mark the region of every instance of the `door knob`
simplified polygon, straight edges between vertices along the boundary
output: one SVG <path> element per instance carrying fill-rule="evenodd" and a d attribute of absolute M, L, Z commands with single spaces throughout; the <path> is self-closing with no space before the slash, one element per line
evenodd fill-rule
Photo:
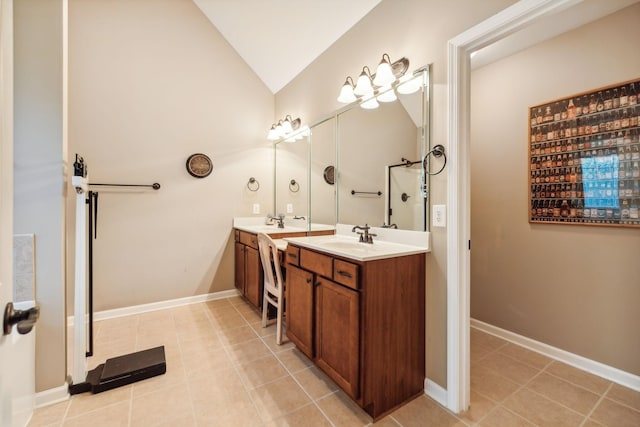
<path fill-rule="evenodd" d="M 3 319 L 3 335 L 10 335 L 13 325 L 17 325 L 17 329 L 20 334 L 26 334 L 30 332 L 35 324 L 39 317 L 40 309 L 37 305 L 26 310 L 16 310 L 10 301 L 6 306 Z"/>

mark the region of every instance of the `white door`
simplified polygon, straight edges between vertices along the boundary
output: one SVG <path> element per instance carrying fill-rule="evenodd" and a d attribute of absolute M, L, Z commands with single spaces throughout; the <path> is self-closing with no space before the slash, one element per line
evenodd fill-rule
<path fill-rule="evenodd" d="M 13 223 L 12 219 L 13 203 L 13 34 L 13 0 L 0 0 L 0 316 L 4 317 L 5 307 L 13 298 Z M 0 330 L 0 426 L 24 427 L 33 413 L 34 402 L 35 370 L 34 355 L 35 341 L 33 332 L 27 335 L 19 335 L 14 326 L 11 335 L 5 335 Z"/>

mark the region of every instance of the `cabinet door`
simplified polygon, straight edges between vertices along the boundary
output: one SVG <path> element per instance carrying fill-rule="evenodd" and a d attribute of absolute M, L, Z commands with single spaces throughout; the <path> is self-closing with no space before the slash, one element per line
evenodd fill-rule
<path fill-rule="evenodd" d="M 286 333 L 288 338 L 305 354 L 312 359 L 313 355 L 313 327 L 314 301 L 313 274 L 290 264 L 287 269 L 286 292 Z"/>
<path fill-rule="evenodd" d="M 316 281 L 316 364 L 341 387 L 348 395 L 355 399 L 359 397 L 360 342 L 359 337 L 359 292 L 342 286 L 334 282 L 318 277 Z"/>
<path fill-rule="evenodd" d="M 263 274 L 258 250 L 248 246 L 245 246 L 245 296 L 251 303 L 257 307 L 261 307 L 262 305 Z"/>
<path fill-rule="evenodd" d="M 245 255 L 244 251 L 245 245 L 244 245 L 236 241 L 235 246 L 235 258 L 234 262 L 235 268 L 235 278 L 234 283 L 239 292 L 244 295 L 245 291 L 244 287 L 245 281 Z"/>

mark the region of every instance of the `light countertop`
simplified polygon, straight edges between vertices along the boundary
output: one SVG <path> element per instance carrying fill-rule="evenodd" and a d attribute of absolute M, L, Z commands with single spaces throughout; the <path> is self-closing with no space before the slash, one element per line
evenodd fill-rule
<path fill-rule="evenodd" d="M 355 233 L 351 233 L 352 225 L 337 224 L 336 228 L 337 234 L 325 236 L 293 237 L 284 238 L 285 241 L 307 248 L 360 261 L 366 261 L 396 257 L 430 252 L 430 247 L 429 243 L 430 237 L 428 232 L 415 232 L 403 230 L 382 229 L 375 227 L 371 228 L 370 233 L 376 234 L 373 244 L 361 243 Z"/>

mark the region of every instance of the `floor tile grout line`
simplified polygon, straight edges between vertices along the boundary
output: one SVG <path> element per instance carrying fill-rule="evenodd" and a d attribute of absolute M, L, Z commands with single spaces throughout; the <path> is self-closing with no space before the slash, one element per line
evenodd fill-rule
<path fill-rule="evenodd" d="M 186 385 L 189 395 L 189 400 L 191 411 L 192 416 L 195 424 L 197 425 L 198 421 L 192 396 L 192 391 L 190 383 L 187 379 L 187 375 L 186 368 L 184 361 L 184 352 L 182 348 L 182 343 L 178 337 L 176 337 L 177 341 L 178 351 L 179 351 L 182 364 L 182 372 Z M 177 327 L 175 317 L 175 313 L 171 312 L 172 317 L 174 325 L 176 328 L 176 335 L 177 333 Z M 209 317 L 208 317 L 205 312 L 205 316 L 209 322 L 210 326 L 213 326 Z M 133 401 L 132 406 L 133 408 Z"/>
<path fill-rule="evenodd" d="M 514 391 L 506 396 L 502 400 L 497 402 L 498 406 L 502 406 L 504 407 L 503 403 L 511 397 L 518 393 L 524 389 L 536 378 L 541 375 L 542 371 L 543 370 L 539 370 L 534 376 L 524 383 Z M 524 419 L 530 423 L 535 425 L 535 423 L 528 419 L 523 416 L 516 413 L 519 417 Z M 497 373 L 500 376 L 516 384 L 519 384 L 513 381 L 499 373 L 495 371 L 492 371 Z M 481 420 L 482 420 L 487 416 L 485 415 Z M 505 409 L 509 409 L 506 406 Z M 509 412 L 514 412 L 513 410 Z"/>
<path fill-rule="evenodd" d="M 581 427 L 590 419 L 592 415 L 604 399 L 609 390 L 613 387 L 613 383 L 610 383 L 604 393 L 600 396 L 598 400 L 594 405 L 589 412 L 584 418 L 580 426 Z"/>
<path fill-rule="evenodd" d="M 310 400 L 312 404 L 316 407 L 323 416 L 328 421 L 331 426 L 336 427 L 332 420 L 328 416 L 317 403 L 316 399 L 311 396 L 299 381 L 296 377 L 280 359 L 277 355 L 265 341 L 266 340 L 262 339 L 267 337 L 261 337 L 262 340 L 267 347 L 283 368 L 287 371 L 289 375 L 293 380 L 307 396 Z M 338 391 L 334 391 L 322 396 L 322 399 L 326 397 L 337 392 Z M 311 365 L 304 369 L 311 368 Z M 301 372 L 301 370 L 296 372 Z"/>
<path fill-rule="evenodd" d="M 337 427 L 333 422 L 317 403 L 316 399 L 313 398 L 307 391 L 285 364 L 281 361 L 276 352 L 266 343 L 265 338 L 273 336 L 269 335 L 265 337 L 260 337 L 264 344 L 272 354 L 293 380 L 307 396 L 310 400 L 312 404 L 316 406 L 316 407 L 329 423 L 332 427 Z M 322 397 L 323 398 L 328 396 L 337 392 L 337 390 Z M 283 331 L 283 335 L 286 336 L 286 332 Z M 282 416 L 289 415 L 286 414 Z M 295 411 L 289 412 L 291 413 Z M 307 367 L 310 368 L 311 366 Z"/>
<path fill-rule="evenodd" d="M 73 417 L 69 417 L 68 414 L 72 403 L 75 395 L 70 396 L 68 405 L 61 421 L 61 425 L 65 425 L 66 421 L 74 419 L 99 410 L 119 404 L 125 401 L 125 400 L 102 406 L 98 408 L 88 411 L 84 412 Z M 137 338 L 138 315 L 131 315 L 122 317 L 127 317 L 131 316 L 135 319 L 136 327 L 135 326 L 136 334 L 136 341 Z M 131 387 L 130 404 L 130 412 L 132 409 L 132 399 L 133 387 Z"/>
<path fill-rule="evenodd" d="M 247 396 L 251 402 L 254 409 L 257 415 L 260 419 L 263 426 L 265 423 L 256 404 L 256 403 L 250 392 L 242 379 L 241 375 L 239 373 L 239 365 L 234 362 L 229 351 L 228 346 L 222 345 L 222 347 L 230 361 L 235 372 Z M 239 313 L 238 309 L 232 304 L 230 305 Z M 207 316 L 212 315 L 208 311 Z M 211 309 L 215 307 L 209 307 Z M 246 323 L 246 319 L 242 318 L 244 319 Z M 215 332 L 218 333 L 218 331 Z"/>
<path fill-rule="evenodd" d="M 498 402 L 496 406 L 477 422 L 476 425 L 480 424 L 483 421 L 492 413 L 499 408 L 503 409 L 511 414 L 533 426 L 538 426 L 537 424 L 521 415 L 507 407 L 502 404 L 502 402 Z"/>
<path fill-rule="evenodd" d="M 550 365 L 554 362 L 554 359 L 549 358 L 545 356 L 544 357 L 550 360 L 542 367 L 535 366 L 531 364 L 518 359 L 512 355 L 499 351 L 497 352 L 502 355 L 521 364 L 523 364 L 533 369 L 540 370 L 544 370 Z M 500 349 L 510 346 L 516 346 L 524 349 L 528 351 L 534 352 L 516 344 L 508 343 L 506 345 L 501 347 Z M 540 353 L 535 353 L 538 354 Z"/>
<path fill-rule="evenodd" d="M 562 403 L 552 399 L 550 397 L 543 394 L 532 389 L 529 389 L 529 391 L 550 401 L 574 413 L 580 416 L 584 416 L 586 414 L 583 414 L 574 409 L 571 408 Z M 597 402 L 594 404 L 594 408 L 600 401 L 600 398 L 599 398 Z M 605 396 L 600 396 L 600 397 L 604 397 Z"/>
<path fill-rule="evenodd" d="M 590 374 L 602 379 L 608 382 L 607 388 L 602 392 L 595 391 L 582 385 L 563 377 L 553 373 L 547 370 L 547 369 L 553 362 L 546 367 L 545 366 L 544 372 L 546 374 L 570 384 L 581 389 L 600 396 L 606 394 L 606 393 L 611 385 L 616 384 L 611 381 L 590 373 L 586 371 L 580 370 L 578 368 L 574 368 L 584 373 Z M 569 366 L 571 365 L 566 365 Z"/>
<path fill-rule="evenodd" d="M 598 395 L 598 393 L 592 391 L 572 382 L 551 373 L 546 370 L 554 362 L 553 360 L 543 368 L 539 370 L 537 374 L 533 376 L 530 380 L 526 382 L 519 388 L 512 393 L 500 402 L 500 404 L 510 397 L 514 395 L 522 390 L 532 383 L 533 381 L 544 373 L 545 374 L 550 375 L 567 383 L 575 386 L 592 393 Z M 532 392 L 572 412 L 581 416 L 585 415 L 553 399 L 530 388 L 527 389 Z M 486 368 L 491 370 L 502 377 L 511 380 L 500 373 L 490 368 Z M 608 391 L 610 387 L 611 389 L 613 383 L 610 382 L 609 386 L 605 392 L 600 396 L 603 397 Z M 599 404 L 600 400 L 595 404 Z"/>
<path fill-rule="evenodd" d="M 132 426 L 133 418 L 133 399 L 134 387 L 131 387 L 130 396 L 129 408 L 128 415 L 128 424 L 126 424 L 130 427 Z"/>

